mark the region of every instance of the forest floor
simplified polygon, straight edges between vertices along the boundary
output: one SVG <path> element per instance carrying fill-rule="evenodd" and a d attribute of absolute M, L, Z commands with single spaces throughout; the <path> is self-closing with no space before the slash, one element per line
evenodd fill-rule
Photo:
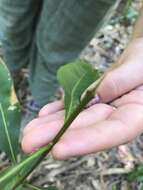
<path fill-rule="evenodd" d="M 45 187 L 49 185 L 56 185 L 61 190 L 141 190 L 141 184 L 134 182 L 128 182 L 126 174 L 136 166 L 136 165 L 143 164 L 143 136 L 141 136 L 129 144 L 125 145 L 95 154 L 76 158 L 72 158 L 67 161 L 56 161 L 49 157 L 42 162 L 38 168 L 30 177 L 35 184 L 39 185 L 43 185 Z M 100 70 L 104 71 L 117 61 L 119 57 L 127 45 L 131 36 L 134 24 L 137 17 L 138 11 L 141 6 L 141 0 L 134 0 L 132 4 L 128 10 L 124 8 L 125 0 L 118 1 L 118 2 L 122 2 L 113 11 L 113 15 L 106 24 L 100 31 L 92 40 L 82 53 L 81 58 L 88 61 L 92 64 L 99 68 Z M 25 96 L 30 92 L 26 89 L 25 91 L 19 91 L 19 95 L 24 104 L 26 102 Z M 28 76 L 28 72 L 24 68 L 23 72 L 26 79 Z M 25 86 L 25 81 L 20 84 Z"/>

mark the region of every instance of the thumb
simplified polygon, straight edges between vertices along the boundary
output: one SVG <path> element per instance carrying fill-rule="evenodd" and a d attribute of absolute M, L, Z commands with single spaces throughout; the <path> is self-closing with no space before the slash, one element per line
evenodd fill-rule
<path fill-rule="evenodd" d="M 100 97 L 101 101 L 106 103 L 111 101 L 130 91 L 143 83 L 143 75 L 142 77 L 143 69 L 143 65 L 140 61 L 133 59 L 135 60 L 129 61 L 125 62 L 127 63 L 122 64 L 116 68 L 115 68 L 111 70 L 106 73 L 104 78 L 97 90 L 97 95 Z"/>

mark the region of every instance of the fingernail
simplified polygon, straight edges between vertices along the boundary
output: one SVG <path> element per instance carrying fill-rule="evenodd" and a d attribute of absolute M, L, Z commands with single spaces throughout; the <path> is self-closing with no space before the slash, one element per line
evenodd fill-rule
<path fill-rule="evenodd" d="M 88 103 L 86 107 L 87 107 L 87 108 L 92 106 L 96 104 L 101 102 L 101 100 L 100 96 L 96 94 L 96 96 Z"/>

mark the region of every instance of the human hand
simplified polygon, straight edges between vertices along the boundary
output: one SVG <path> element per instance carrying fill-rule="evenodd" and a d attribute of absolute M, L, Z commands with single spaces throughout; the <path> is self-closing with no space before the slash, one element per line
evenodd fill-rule
<path fill-rule="evenodd" d="M 143 129 L 143 76 L 143 39 L 138 39 L 131 43 L 121 57 L 116 67 L 107 72 L 104 79 L 99 87 L 97 91 L 102 103 L 96 104 L 86 109 L 77 117 L 68 130 L 61 139 L 55 146 L 52 151 L 53 156 L 57 159 L 65 159 L 72 156 L 82 155 L 96 152 L 113 147 L 114 147 L 132 140 L 137 136 L 142 133 Z M 36 150 L 36 149 L 49 143 L 54 137 L 63 125 L 64 113 L 64 109 L 62 101 L 57 101 L 46 106 L 39 112 L 39 117 L 28 124 L 24 130 L 23 134 L 22 147 L 25 152 L 29 153 Z"/>

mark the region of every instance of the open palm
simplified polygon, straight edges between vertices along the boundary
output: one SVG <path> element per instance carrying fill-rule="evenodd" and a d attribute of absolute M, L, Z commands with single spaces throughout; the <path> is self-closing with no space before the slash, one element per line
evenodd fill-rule
<path fill-rule="evenodd" d="M 86 109 L 77 117 L 68 130 L 61 139 L 55 146 L 52 152 L 54 157 L 58 159 L 65 159 L 72 156 L 82 155 L 96 152 L 113 147 L 117 146 L 130 141 L 137 136 L 142 133 L 143 129 L 143 86 L 142 88 L 143 80 L 143 66 L 142 62 L 143 58 L 143 39 L 139 39 L 133 42 L 132 42 L 123 54 L 116 67 L 109 71 L 102 82 L 97 91 L 102 103 L 96 104 Z M 28 153 L 34 151 L 38 148 L 50 142 L 61 128 L 64 121 L 64 109 L 62 101 L 58 101 L 45 106 L 40 112 L 38 118 L 30 122 L 26 127 L 23 134 L 24 134 L 22 144 L 23 150 Z M 110 104 L 106 104 L 106 102 L 111 102 Z"/>
<path fill-rule="evenodd" d="M 119 145 L 127 142 L 131 140 L 143 132 L 143 90 L 140 88 L 138 88 L 121 97 L 115 101 L 111 105 L 105 104 L 96 104 L 84 110 L 76 119 L 73 123 L 70 128 L 55 147 L 53 150 L 53 154 L 55 158 L 60 159 L 64 159 L 68 157 L 86 154 L 93 153 Z M 24 132 L 24 136 L 23 147 L 26 152 L 30 152 L 50 142 L 61 128 L 63 123 L 64 115 L 63 105 L 62 102 L 55 102 L 44 107 L 39 114 L 39 118 L 34 120 L 25 128 Z"/>

